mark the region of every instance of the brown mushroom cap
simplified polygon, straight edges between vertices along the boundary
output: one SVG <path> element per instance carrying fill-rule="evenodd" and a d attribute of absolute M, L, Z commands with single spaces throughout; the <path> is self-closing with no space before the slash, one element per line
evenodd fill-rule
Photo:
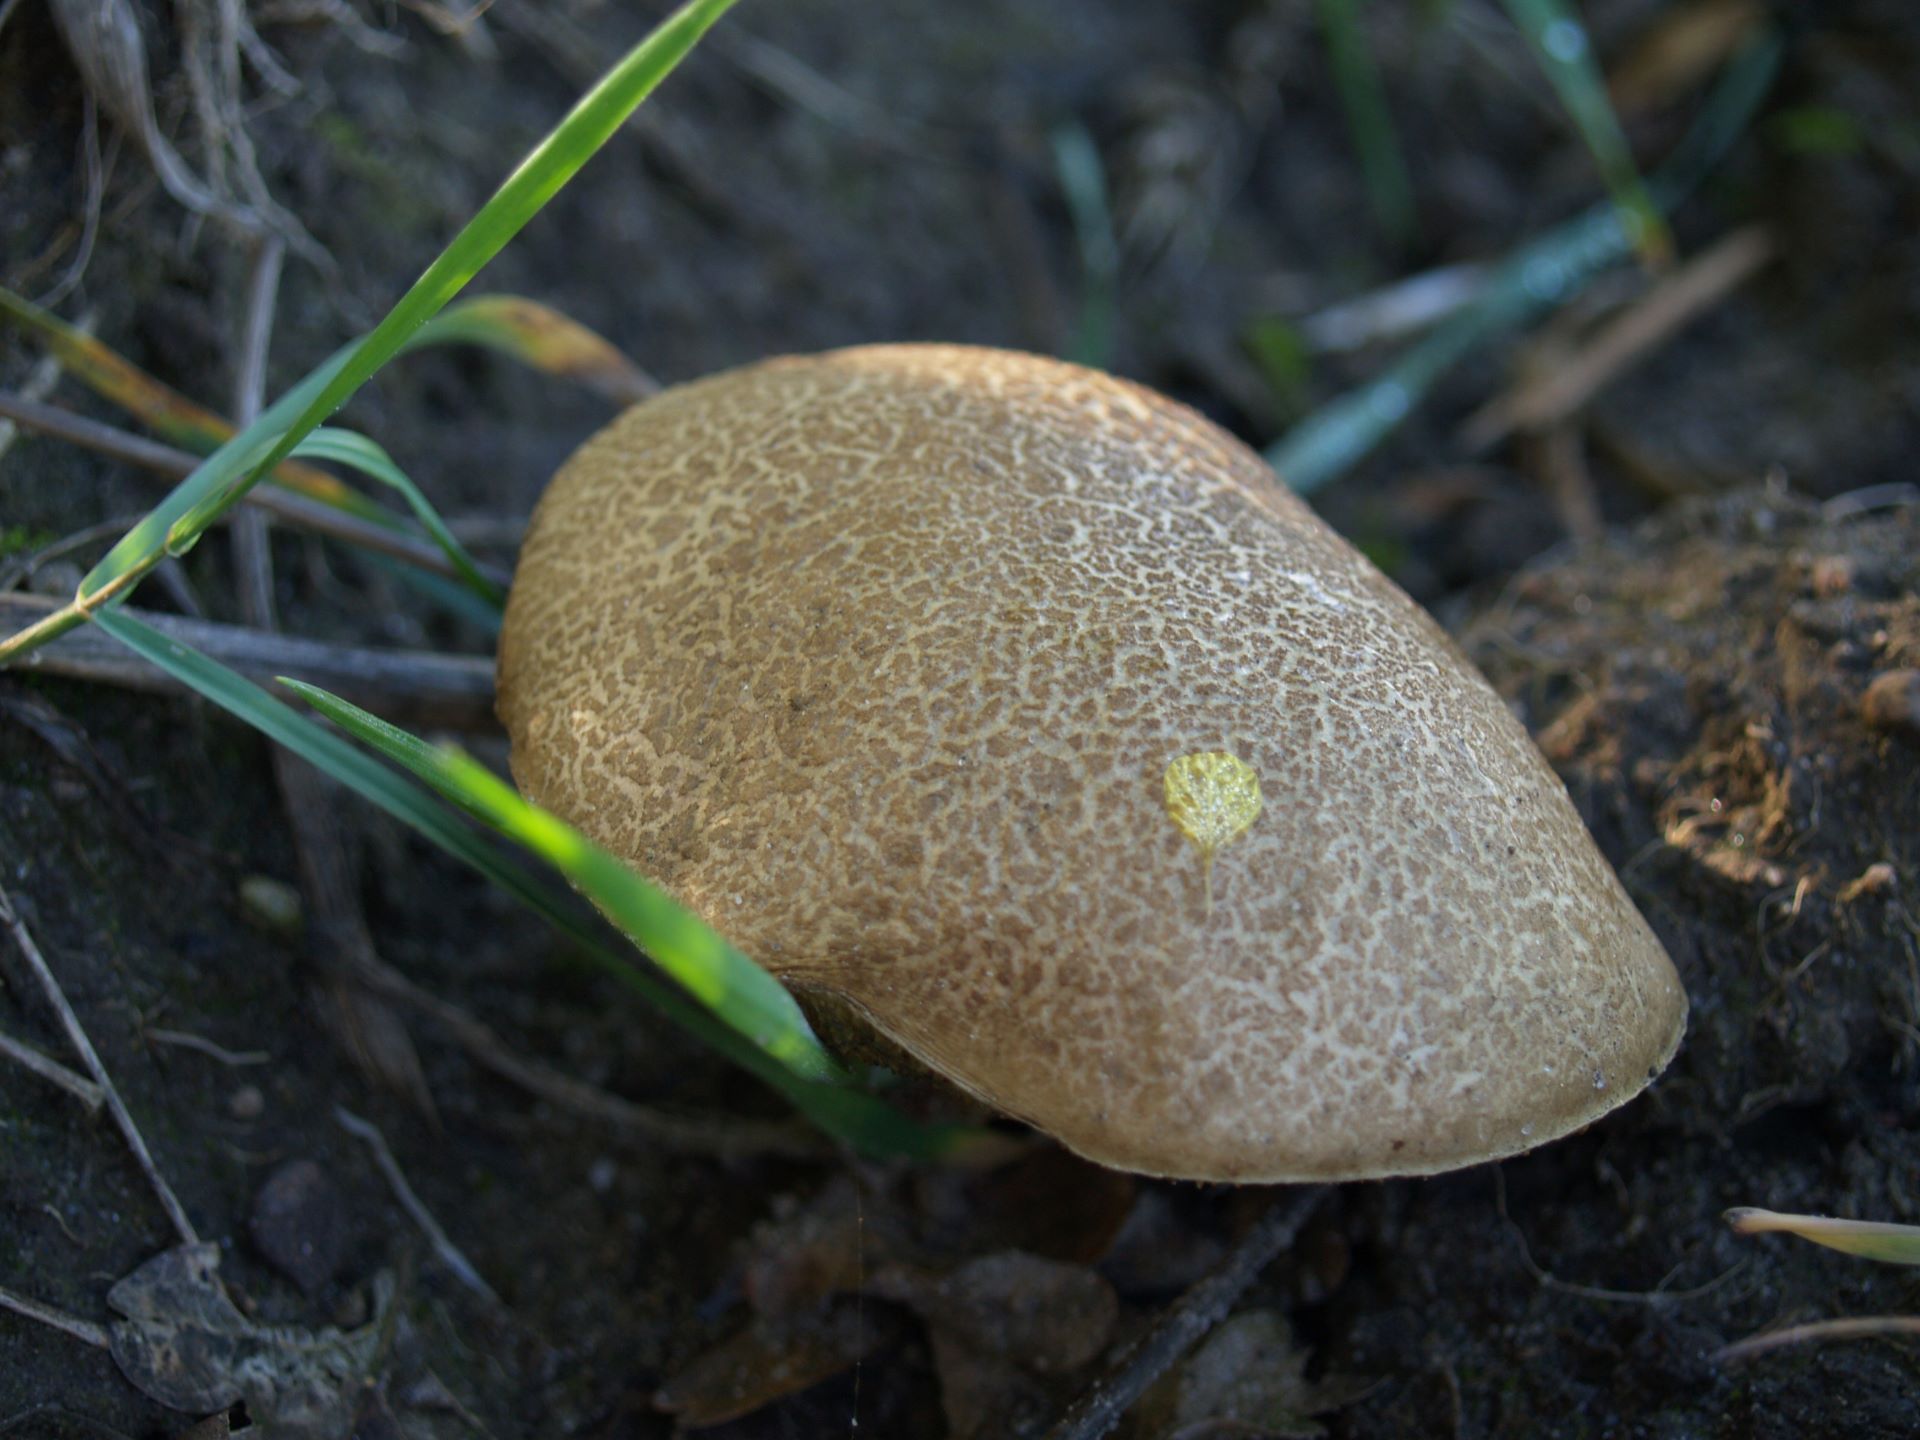
<path fill-rule="evenodd" d="M 1581 1127 L 1638 1092 L 1675 1052 L 1687 1005 L 1671 963 L 1588 836 L 1563 787 L 1511 714 L 1433 621 L 1279 483 L 1256 455 L 1197 414 L 1133 384 L 1051 360 L 982 349 L 908 344 L 773 361 L 672 389 L 629 411 L 575 454 L 541 500 L 518 570 L 500 653 L 500 702 L 521 787 L 652 876 L 793 986 L 835 994 L 929 1067 L 1102 1164 L 1161 1175 L 1250 1182 L 1426 1173 L 1511 1154 Z M 1210 859 L 1186 807 L 1237 806 L 1211 823 Z M 1183 758 L 1232 756 L 1258 780 L 1256 817 L 1229 761 Z"/>

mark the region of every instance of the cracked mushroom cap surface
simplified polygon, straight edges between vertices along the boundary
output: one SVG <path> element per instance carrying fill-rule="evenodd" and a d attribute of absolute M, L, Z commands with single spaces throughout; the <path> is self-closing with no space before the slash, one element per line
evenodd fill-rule
<path fill-rule="evenodd" d="M 898 344 L 771 361 L 671 389 L 631 409 L 574 454 L 541 499 L 519 563 L 500 649 L 499 702 L 521 788 L 652 877 L 800 992 L 829 992 L 932 1070 L 1097 1162 L 1149 1174 L 1245 1182 L 1430 1173 L 1514 1153 L 1579 1128 L 1638 1092 L 1673 1056 L 1687 1004 L 1670 960 L 1590 839 L 1563 786 L 1508 710 L 1433 620 L 1281 485 L 1257 455 L 1196 413 L 1134 384 L 1045 358 L 967 347 Z"/>

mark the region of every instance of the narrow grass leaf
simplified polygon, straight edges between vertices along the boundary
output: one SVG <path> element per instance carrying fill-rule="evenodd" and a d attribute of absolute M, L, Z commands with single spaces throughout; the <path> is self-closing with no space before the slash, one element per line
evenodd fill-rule
<path fill-rule="evenodd" d="M 412 350 L 428 344 L 469 343 L 497 350 L 537 370 L 584 385 L 623 407 L 657 392 L 659 384 L 617 347 L 592 330 L 555 309 L 528 298 L 509 295 L 487 295 L 452 304 L 419 330 L 405 348 Z"/>
<path fill-rule="evenodd" d="M 327 460 L 350 467 L 397 491 L 464 581 L 476 593 L 498 609 L 505 604 L 505 590 L 486 576 L 422 491 L 375 441 L 356 433 L 328 426 L 315 429 L 294 448 L 295 456 Z"/>
<path fill-rule="evenodd" d="M 1395 132 L 1383 85 L 1358 17 L 1361 0 L 1318 0 L 1318 16 L 1330 64 L 1376 223 L 1386 241 L 1398 248 L 1412 239 L 1415 228 L 1414 195 L 1401 145 Z"/>
<path fill-rule="evenodd" d="M 1095 142 L 1085 126 L 1076 119 L 1056 126 L 1050 136 L 1056 170 L 1075 232 L 1081 260 L 1082 284 L 1079 312 L 1064 358 L 1101 369 L 1111 362 L 1120 260 L 1119 244 L 1115 234 L 1104 166 Z"/>
<path fill-rule="evenodd" d="M 584 953 L 675 1024 L 778 1091 L 824 1130 L 867 1153 L 950 1160 L 972 1158 L 992 1144 L 994 1138 L 968 1126 L 919 1126 L 875 1095 L 845 1086 L 812 1082 L 723 1023 L 673 984 L 657 978 L 605 939 L 568 898 L 511 856 L 502 853 L 420 788 L 222 665 L 119 610 L 94 616 L 95 623 L 130 649 L 404 823 L 503 888 L 579 946 Z"/>
<path fill-rule="evenodd" d="M 1920 1227 L 1889 1222 L 1864 1221 L 1776 1212 L 1758 1208 L 1738 1208 L 1727 1211 L 1724 1217 L 1737 1235 L 1783 1232 L 1844 1253 L 1892 1264 L 1920 1265 Z"/>
<path fill-rule="evenodd" d="M 363 565 L 388 575 L 398 584 L 419 594 L 429 603 L 472 627 L 483 636 L 497 637 L 503 626 L 502 606 L 477 594 L 464 583 L 376 552 L 368 551 L 359 556 Z"/>
<path fill-rule="evenodd" d="M 1520 28 L 1586 144 L 1619 209 L 1633 247 L 1650 263 L 1661 263 L 1671 257 L 1672 241 L 1666 223 L 1639 173 L 1593 54 L 1588 32 L 1564 0 L 1504 0 L 1510 16 Z"/>
<path fill-rule="evenodd" d="M 677 902 L 556 817 L 522 799 L 508 785 L 463 754 L 436 747 L 318 687 L 283 677 L 282 683 L 329 718 L 453 802 L 553 864 L 712 1014 L 696 1009 L 697 1025 L 686 1018 L 688 1002 L 675 992 L 670 1016 L 776 1088 L 818 1125 L 863 1151 L 970 1164 L 998 1159 L 1008 1150 L 1004 1137 L 969 1125 L 918 1125 L 882 1101 L 846 1084 L 849 1073 L 822 1050 L 803 1014 L 783 986 Z M 564 915 L 555 922 L 631 982 L 645 977 L 623 957 L 615 957 L 574 918 Z M 643 991 L 658 1006 L 660 986 L 649 983 Z"/>
<path fill-rule="evenodd" d="M 282 683 L 331 720 L 450 800 L 547 861 L 584 893 L 693 997 L 799 1074 L 815 1079 L 844 1079 L 845 1071 L 822 1050 L 798 1005 L 784 987 L 681 905 L 560 819 L 521 798 L 510 786 L 460 752 L 436 747 L 315 686 L 286 679 Z"/>

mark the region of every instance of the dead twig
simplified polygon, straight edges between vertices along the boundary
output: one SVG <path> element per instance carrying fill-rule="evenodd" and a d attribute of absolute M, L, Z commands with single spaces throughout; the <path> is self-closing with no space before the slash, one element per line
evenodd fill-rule
<path fill-rule="evenodd" d="M 1593 543 L 1604 534 L 1604 522 L 1597 492 L 1586 459 L 1582 437 L 1576 425 L 1561 423 L 1526 439 L 1526 464 L 1541 480 L 1559 521 L 1569 538 L 1580 544 Z"/>
<path fill-rule="evenodd" d="M 273 312 L 284 261 L 284 244 L 268 238 L 256 245 L 249 265 L 236 376 L 234 413 L 238 428 L 243 429 L 257 417 L 264 403 L 266 361 L 270 344 Z M 277 629 L 272 592 L 272 567 L 267 517 L 255 507 L 242 507 L 233 512 L 232 525 L 241 613 L 250 625 L 269 632 Z"/>
<path fill-rule="evenodd" d="M 1219 1267 L 1183 1292 L 1109 1374 L 1088 1388 L 1047 1435 L 1045 1440 L 1098 1440 L 1109 1433 L 1132 1404 L 1192 1346 L 1224 1319 L 1239 1296 L 1280 1252 L 1290 1246 L 1315 1209 L 1330 1192 L 1326 1186 L 1287 1190 L 1277 1195 Z"/>
<path fill-rule="evenodd" d="M 1513 1234 L 1522 1264 L 1537 1283 L 1546 1289 L 1592 1301 L 1654 1306 L 1696 1299 L 1717 1290 L 1746 1268 L 1747 1261 L 1738 1261 L 1712 1280 L 1685 1290 L 1670 1290 L 1665 1287 L 1678 1271 L 1671 1271 L 1650 1291 L 1632 1291 L 1593 1286 L 1562 1280 L 1536 1262 L 1524 1232 L 1508 1211 L 1504 1170 L 1496 1165 L 1493 1169 L 1497 1213 Z"/>
<path fill-rule="evenodd" d="M 1920 1336 L 1920 1316 L 1891 1316 L 1851 1317 L 1803 1324 L 1757 1335 L 1724 1347 L 1713 1354 L 1715 1362 L 1723 1364 L 1749 1359 L 1772 1350 L 1798 1344 L 1823 1341 L 1907 1335 Z"/>
<path fill-rule="evenodd" d="M 1636 361 L 1665 342 L 1761 268 L 1773 256 L 1773 242 L 1760 227 L 1750 227 L 1731 234 L 1661 280 L 1638 303 L 1605 326 L 1564 364 L 1499 396 L 1473 415 L 1462 428 L 1461 441 L 1469 451 L 1484 451 L 1517 430 L 1536 432 L 1566 421 Z"/>
<path fill-rule="evenodd" d="M 96 1113 L 104 1102 L 104 1093 L 99 1085 L 0 1031 L 0 1057 L 10 1060 L 31 1072 L 67 1091 L 85 1105 L 90 1113 Z"/>
<path fill-rule="evenodd" d="M 381 1133 L 372 1124 L 340 1106 L 334 1112 L 337 1123 L 368 1146 L 400 1205 L 427 1237 L 437 1256 L 460 1282 L 495 1308 L 506 1310 L 504 1303 L 447 1235 L 410 1186 Z"/>
<path fill-rule="evenodd" d="M 96 1348 L 108 1349 L 110 1345 L 109 1335 L 105 1328 L 0 1286 L 0 1307 L 63 1332 Z"/>
<path fill-rule="evenodd" d="M 250 505 L 291 525 L 401 560 L 440 575 L 458 579 L 458 570 L 436 545 L 407 531 L 394 529 L 280 487 L 269 480 L 247 491 L 240 514 Z M 12 421 L 29 430 L 72 443 L 168 478 L 181 479 L 203 463 L 198 456 L 16 393 L 0 391 L 0 420 Z M 483 564 L 479 568 L 495 583 L 506 584 L 508 572 Z"/>
<path fill-rule="evenodd" d="M 488 1026 L 461 1007 L 434 994 L 383 963 L 365 977 L 381 994 L 419 1009 L 441 1025 L 478 1065 L 561 1109 L 605 1123 L 634 1136 L 678 1151 L 720 1156 L 761 1155 L 816 1159 L 832 1154 L 832 1147 L 815 1131 L 802 1123 L 664 1114 L 600 1090 L 515 1053 Z"/>
<path fill-rule="evenodd" d="M 0 886 L 0 922 L 5 924 L 57 1015 L 70 1044 L 82 1058 L 89 1074 L 103 1092 L 103 1101 L 179 1236 L 190 1245 L 200 1241 L 182 1206 L 157 1167 L 133 1119 L 52 972 L 4 888 Z"/>
<path fill-rule="evenodd" d="M 178 874 L 215 857 L 211 847 L 160 825 L 138 804 L 131 786 L 95 749 L 86 733 L 46 699 L 15 682 L 0 685 L 0 717 L 17 723 L 41 740 L 61 763 L 76 772 L 93 793 L 103 812 L 117 824 L 130 845 L 140 848 Z"/>
<path fill-rule="evenodd" d="M 320 1016 L 365 1074 L 408 1097 L 425 1115 L 435 1115 L 434 1103 L 419 1056 L 399 1016 L 367 987 L 363 976 L 381 963 L 359 900 L 348 838 L 339 823 L 339 798 L 319 773 L 281 746 L 271 752 L 276 780 L 298 855 L 307 913 L 312 917 L 311 944 Z M 266 365 L 283 255 L 279 242 L 268 240 L 256 249 L 250 266 L 234 395 L 234 418 L 243 429 L 257 417 L 264 403 Z M 255 628 L 270 635 L 278 630 L 273 597 L 273 572 L 266 517 L 258 510 L 236 512 L 232 531 L 242 615 Z"/>
<path fill-rule="evenodd" d="M 269 1052 L 259 1050 L 235 1052 L 195 1034 L 163 1028 L 148 1028 L 144 1031 L 148 1038 L 160 1043 L 201 1053 L 230 1068 L 243 1068 L 271 1063 L 272 1057 Z"/>
<path fill-rule="evenodd" d="M 29 402 L 40 402 L 55 389 L 64 371 L 64 366 L 58 354 L 47 353 L 34 363 L 18 393 L 20 398 Z M 21 428 L 0 411 L 0 457 L 2 459 L 18 438 Z M 87 316 L 78 321 L 75 328 L 84 332 L 91 326 L 91 317 Z"/>
<path fill-rule="evenodd" d="M 288 675 L 338 693 L 399 722 L 490 733 L 499 726 L 492 713 L 493 665 L 489 659 L 435 652 L 347 646 L 125 607 L 121 612 L 269 687 L 277 675 Z M 16 661 L 16 668 L 79 678 L 157 693 L 185 694 L 185 688 L 102 632 L 84 626 Z M 0 634 L 31 625 L 57 610 L 61 604 L 44 596 L 0 595 Z"/>
<path fill-rule="evenodd" d="M 1492 266 L 1467 262 L 1419 273 L 1346 301 L 1338 302 L 1303 318 L 1298 324 L 1303 339 L 1317 352 L 1345 353 L 1398 339 L 1441 322 L 1473 302 L 1486 290 Z"/>

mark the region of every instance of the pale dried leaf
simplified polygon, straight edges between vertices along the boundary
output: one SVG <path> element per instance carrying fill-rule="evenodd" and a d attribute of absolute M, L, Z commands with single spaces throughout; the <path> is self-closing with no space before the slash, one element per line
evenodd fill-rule
<path fill-rule="evenodd" d="M 391 1283 L 376 1283 L 376 1320 L 355 1332 L 255 1326 L 234 1306 L 219 1282 L 220 1251 L 214 1244 L 179 1245 L 150 1260 L 112 1287 L 108 1303 L 126 1317 L 110 1328 L 110 1353 L 126 1379 L 149 1398 L 176 1410 L 206 1415 L 244 1400 L 255 1425 L 280 1440 L 332 1440 L 351 1424 L 355 1399 L 368 1380 L 378 1349 L 383 1315 L 391 1298 Z"/>
<path fill-rule="evenodd" d="M 1368 1382 L 1333 1375 L 1311 1382 L 1305 1374 L 1310 1352 L 1295 1345 L 1288 1321 L 1276 1312 L 1257 1309 L 1237 1315 L 1221 1326 L 1173 1375 L 1166 1378 L 1140 1403 L 1132 1433 L 1166 1440 L 1287 1440 L 1324 1435 L 1324 1428 L 1313 1418 L 1350 1402 L 1366 1389 Z"/>
<path fill-rule="evenodd" d="M 1013 1250 L 972 1259 L 943 1277 L 904 1266 L 891 1266 L 874 1276 L 871 1292 L 909 1305 L 929 1322 L 984 1354 L 1005 1356 L 1031 1372 L 1046 1374 L 1072 1369 L 1090 1361 L 1105 1347 L 1117 1319 L 1119 1302 L 1108 1282 L 1092 1270 Z"/>

